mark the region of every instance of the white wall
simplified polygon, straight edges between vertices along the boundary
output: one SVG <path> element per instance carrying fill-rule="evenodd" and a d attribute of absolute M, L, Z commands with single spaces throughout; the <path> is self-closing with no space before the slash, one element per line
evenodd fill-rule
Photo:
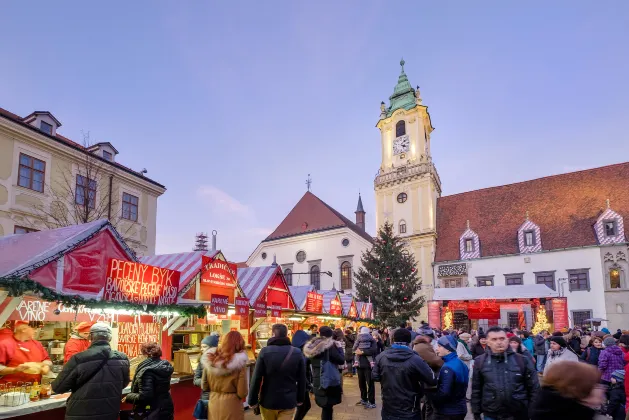
<path fill-rule="evenodd" d="M 559 278 L 568 278 L 567 269 L 576 269 L 589 268 L 590 291 L 570 291 L 568 282 L 564 281 L 563 290 L 568 302 L 569 317 L 572 318 L 572 311 L 591 310 L 593 317 L 606 318 L 606 313 L 604 291 L 604 277 L 601 262 L 599 247 L 591 247 L 568 250 L 481 259 L 468 261 L 468 275 L 469 287 L 476 287 L 476 277 L 494 275 L 494 286 L 506 286 L 504 274 L 523 273 L 523 284 L 535 284 L 535 272 L 555 270 L 556 290 L 560 293 Z M 435 264 L 435 281 L 441 288 L 440 279 L 436 277 L 438 266 L 447 264 Z"/>
<path fill-rule="evenodd" d="M 289 264 L 293 264 L 292 269 L 294 273 L 304 273 L 309 272 L 309 261 L 321 260 L 319 266 L 321 272 L 331 271 L 332 277 L 322 274 L 320 277 L 321 289 L 328 290 L 333 286 L 339 291 L 341 287 L 340 274 L 340 266 L 343 261 L 349 261 L 352 265 L 353 272 L 357 272 L 360 266 L 360 259 L 363 251 L 371 247 L 370 243 L 347 227 L 324 232 L 301 235 L 289 238 L 276 240 L 271 242 L 262 242 L 248 259 L 247 264 L 251 266 L 266 266 L 272 264 L 274 254 L 278 264 L 284 268 Z M 310 276 L 306 274 L 298 275 L 294 274 L 292 285 L 310 285 Z M 302 250 L 306 253 L 306 260 L 302 263 L 297 263 L 296 254 Z M 343 246 L 341 241 L 346 238 L 350 241 L 348 247 Z M 266 260 L 262 258 L 262 252 L 267 254 Z"/>

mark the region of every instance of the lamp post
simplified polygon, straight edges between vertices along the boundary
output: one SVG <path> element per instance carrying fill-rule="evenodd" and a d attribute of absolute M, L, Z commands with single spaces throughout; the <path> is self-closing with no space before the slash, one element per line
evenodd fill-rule
<path fill-rule="evenodd" d="M 564 292 L 564 287 L 566 283 L 568 280 L 568 278 L 559 278 L 558 281 L 560 292 L 560 297 L 564 297 L 565 293 Z"/>

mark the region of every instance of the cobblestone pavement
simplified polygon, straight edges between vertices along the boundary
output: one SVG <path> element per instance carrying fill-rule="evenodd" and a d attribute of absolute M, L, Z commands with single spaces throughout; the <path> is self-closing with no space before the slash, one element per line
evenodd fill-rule
<path fill-rule="evenodd" d="M 345 376 L 343 385 L 344 393 L 343 403 L 334 407 L 334 420 L 378 420 L 381 418 L 380 413 L 381 408 L 380 385 L 376 382 L 376 400 L 377 408 L 368 410 L 360 406 L 355 405 L 360 399 L 357 375 L 352 378 Z M 313 398 L 311 398 L 312 407 L 305 418 L 305 420 L 316 420 L 320 419 L 321 414 L 321 410 L 315 403 Z M 245 413 L 245 420 L 260 420 L 260 418 L 254 415 L 251 409 Z M 469 413 L 465 420 L 474 418 Z"/>

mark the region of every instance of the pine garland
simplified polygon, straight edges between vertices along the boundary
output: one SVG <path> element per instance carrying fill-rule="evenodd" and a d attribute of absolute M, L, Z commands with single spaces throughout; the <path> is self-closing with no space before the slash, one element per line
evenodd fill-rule
<path fill-rule="evenodd" d="M 90 309 L 112 309 L 145 312 L 143 313 L 154 314 L 160 312 L 175 312 L 183 316 L 189 317 L 192 316 L 205 317 L 207 313 L 205 306 L 201 305 L 197 307 L 184 305 L 155 305 L 151 304 L 147 305 L 136 304 L 129 302 L 109 302 L 83 298 L 77 295 L 72 296 L 60 294 L 30 279 L 21 277 L 6 277 L 0 279 L 0 289 L 7 290 L 10 297 L 20 297 L 30 293 L 34 294 L 43 300 L 60 303 L 77 309 L 80 305 Z"/>

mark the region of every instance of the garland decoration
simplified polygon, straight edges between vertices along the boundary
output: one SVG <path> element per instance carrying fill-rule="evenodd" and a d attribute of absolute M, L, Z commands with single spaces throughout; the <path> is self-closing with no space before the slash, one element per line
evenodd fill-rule
<path fill-rule="evenodd" d="M 112 309 L 134 311 L 150 314 L 154 314 L 160 312 L 174 312 L 187 317 L 193 316 L 204 317 L 208 314 L 205 306 L 201 305 L 197 307 L 185 305 L 151 305 L 136 304 L 129 302 L 109 302 L 83 298 L 77 295 L 72 296 L 68 295 L 60 294 L 30 279 L 21 277 L 5 277 L 0 279 L 0 288 L 7 290 L 10 297 L 20 297 L 26 294 L 31 293 L 46 301 L 61 303 L 65 306 L 69 306 L 76 309 L 80 306 L 95 310 L 104 309 Z"/>

